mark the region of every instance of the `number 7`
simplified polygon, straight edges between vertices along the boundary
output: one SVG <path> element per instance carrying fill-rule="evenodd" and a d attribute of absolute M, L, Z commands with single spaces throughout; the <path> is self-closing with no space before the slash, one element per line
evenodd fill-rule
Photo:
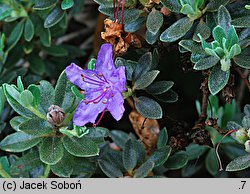
<path fill-rule="evenodd" d="M 243 182 L 242 188 L 240 189 L 244 189 L 244 188 L 246 181 L 241 181 L 242 184 Z"/>

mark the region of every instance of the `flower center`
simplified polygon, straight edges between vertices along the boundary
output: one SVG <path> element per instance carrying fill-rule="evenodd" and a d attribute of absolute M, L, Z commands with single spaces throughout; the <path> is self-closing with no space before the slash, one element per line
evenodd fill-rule
<path fill-rule="evenodd" d="M 96 92 L 100 93 L 98 96 L 93 99 L 89 100 L 90 99 L 84 99 L 85 104 L 93 103 L 96 104 L 102 101 L 103 104 L 105 104 L 108 102 L 108 98 L 115 96 L 110 91 L 112 87 L 112 85 L 107 80 L 103 74 L 99 73 L 100 74 L 94 73 L 90 76 L 88 76 L 84 74 L 81 74 L 81 76 L 84 82 L 91 85 L 98 86 L 95 90 L 91 90 L 87 92 L 90 93 L 96 93 Z"/>

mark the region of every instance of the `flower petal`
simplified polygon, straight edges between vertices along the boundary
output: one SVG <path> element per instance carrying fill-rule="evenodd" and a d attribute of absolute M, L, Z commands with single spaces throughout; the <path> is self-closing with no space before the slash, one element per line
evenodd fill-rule
<path fill-rule="evenodd" d="M 75 125 L 79 126 L 83 126 L 88 123 L 95 123 L 96 119 L 100 112 L 101 113 L 105 109 L 107 105 L 102 103 L 95 104 L 93 103 L 86 104 L 84 103 L 86 102 L 82 101 L 77 108 L 75 113 L 74 114 L 73 121 Z"/>
<path fill-rule="evenodd" d="M 109 79 L 114 85 L 115 89 L 121 92 L 126 90 L 126 79 L 125 70 L 125 66 L 121 66 L 117 68 L 113 73 Z"/>
<path fill-rule="evenodd" d="M 112 45 L 108 43 L 104 44 L 103 44 L 100 49 L 98 55 L 95 66 L 95 70 L 102 74 L 107 78 L 113 72 L 115 68 L 113 60 L 113 52 Z"/>
<path fill-rule="evenodd" d="M 96 88 L 100 87 L 100 78 L 99 80 L 97 76 L 92 77 L 94 76 L 92 75 L 97 75 L 97 72 L 93 70 L 85 70 L 73 63 L 70 63 L 72 64 L 68 66 L 65 71 L 67 77 L 70 81 L 71 82 L 76 85 L 83 90 L 87 90 L 89 89 Z M 81 75 L 84 75 L 85 79 L 85 81 L 83 80 L 83 76 Z M 89 78 L 95 81 L 92 81 L 86 78 Z"/>
<path fill-rule="evenodd" d="M 119 121 L 122 117 L 125 110 L 124 107 L 124 99 L 121 93 L 117 91 L 118 92 L 114 93 L 114 96 L 109 99 L 109 102 L 107 108 L 108 110 L 117 121 Z"/>

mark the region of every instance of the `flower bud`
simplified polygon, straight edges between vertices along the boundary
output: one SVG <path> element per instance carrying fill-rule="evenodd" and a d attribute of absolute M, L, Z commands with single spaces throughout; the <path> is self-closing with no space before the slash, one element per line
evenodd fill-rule
<path fill-rule="evenodd" d="M 250 152 L 250 140 L 247 140 L 245 143 L 245 149 L 249 154 Z"/>
<path fill-rule="evenodd" d="M 61 124 L 64 121 L 65 117 L 65 113 L 63 109 L 58 106 L 54 105 L 51 105 L 48 110 L 49 112 L 47 114 L 47 118 L 49 123 L 56 126 Z"/>
<path fill-rule="evenodd" d="M 239 143 L 244 144 L 248 138 L 248 135 L 245 129 L 243 127 L 241 130 L 240 128 L 237 132 L 236 130 L 236 139 Z"/>
<path fill-rule="evenodd" d="M 250 139 L 250 127 L 248 130 L 248 136 Z"/>

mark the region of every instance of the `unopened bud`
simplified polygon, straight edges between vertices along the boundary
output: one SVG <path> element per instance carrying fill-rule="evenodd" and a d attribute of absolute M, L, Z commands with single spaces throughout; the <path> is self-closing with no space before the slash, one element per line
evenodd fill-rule
<path fill-rule="evenodd" d="M 51 105 L 48 110 L 49 112 L 47 114 L 47 118 L 49 123 L 53 125 L 57 125 L 56 126 L 61 124 L 64 120 L 65 118 L 65 114 L 64 110 L 60 107 L 56 105 Z"/>
<path fill-rule="evenodd" d="M 248 130 L 248 136 L 250 139 L 250 127 Z"/>
<path fill-rule="evenodd" d="M 241 130 L 240 128 L 237 132 L 236 130 L 236 139 L 239 143 L 244 144 L 248 138 L 248 135 L 245 129 L 243 127 Z"/>
<path fill-rule="evenodd" d="M 249 154 L 250 152 L 250 140 L 247 140 L 245 143 L 245 149 Z"/>

